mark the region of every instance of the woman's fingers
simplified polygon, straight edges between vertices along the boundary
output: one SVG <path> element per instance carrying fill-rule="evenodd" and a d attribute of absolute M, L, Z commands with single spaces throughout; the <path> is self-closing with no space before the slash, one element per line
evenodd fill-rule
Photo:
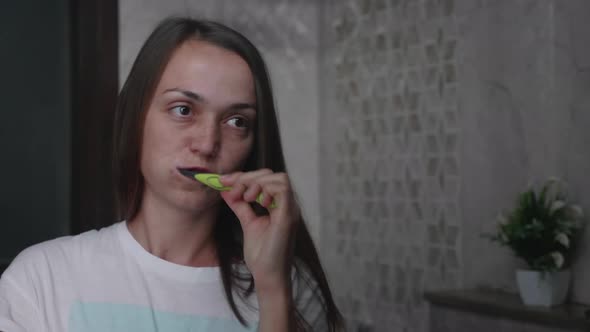
<path fill-rule="evenodd" d="M 270 175 L 264 176 L 256 179 L 256 184 L 260 186 L 262 195 L 263 195 L 262 200 L 258 203 L 267 208 L 274 202 L 278 205 L 282 205 L 286 208 L 289 204 L 289 201 L 292 197 L 292 190 L 288 179 L 285 173 L 275 173 Z"/>
<path fill-rule="evenodd" d="M 222 192 L 221 195 L 239 219 L 242 226 L 244 237 L 244 258 L 257 283 L 257 286 L 272 288 L 285 278 L 285 266 L 290 266 L 294 235 L 294 227 L 300 219 L 300 209 L 294 197 L 288 176 L 284 173 L 275 173 L 270 170 L 264 169 L 258 171 L 230 174 L 221 178 L 222 185 L 234 187 L 230 191 Z M 269 214 L 257 215 L 251 205 L 255 201 L 269 210 Z M 276 207 L 271 208 L 272 202 L 277 203 Z"/>
<path fill-rule="evenodd" d="M 273 174 L 273 171 L 265 168 L 260 170 L 245 172 L 237 172 L 229 174 L 223 175 L 220 179 L 223 185 L 230 186 L 234 186 L 235 183 L 242 182 L 247 182 L 259 176 L 269 174 Z"/>
<path fill-rule="evenodd" d="M 268 210 L 279 219 L 277 222 L 282 223 L 292 219 L 287 217 L 289 215 L 298 215 L 299 213 L 297 204 L 293 196 L 291 184 L 287 174 L 282 172 L 275 173 L 268 169 L 262 169 L 258 171 L 234 173 L 229 175 L 221 179 L 223 185 L 232 186 L 232 190 L 224 194 L 224 198 L 230 199 L 234 205 L 237 200 L 245 204 L 239 209 L 248 210 L 247 215 L 246 212 L 241 212 L 241 216 L 249 218 L 255 216 L 254 212 L 251 208 L 248 203 L 256 202 Z"/>
<path fill-rule="evenodd" d="M 263 190 L 261 199 L 258 201 L 260 205 L 264 206 L 266 209 L 270 208 L 273 202 L 278 206 L 281 206 L 283 209 L 288 206 L 289 192 L 288 186 L 281 183 L 273 182 L 269 182 L 262 186 Z"/>
<path fill-rule="evenodd" d="M 262 192 L 262 187 L 257 183 L 252 183 L 248 188 L 243 194 L 243 199 L 248 202 L 252 202 L 255 201 Z"/>
<path fill-rule="evenodd" d="M 247 223 L 255 219 L 256 215 L 252 208 L 247 201 L 241 199 L 242 194 L 247 188 L 243 185 L 239 184 L 230 191 L 226 192 L 221 192 L 222 197 L 230 208 L 235 214 L 237 216 L 241 223 Z"/>
<path fill-rule="evenodd" d="M 239 197 L 244 197 L 245 192 L 250 189 L 249 195 L 252 195 L 252 192 L 256 190 L 256 188 L 250 188 L 254 180 L 255 179 L 266 174 L 272 174 L 272 171 L 268 169 L 262 169 L 257 171 L 247 172 L 239 172 L 226 175 L 221 177 L 221 181 L 223 185 L 232 187 L 232 190 L 230 192 L 230 197 L 238 198 Z"/>

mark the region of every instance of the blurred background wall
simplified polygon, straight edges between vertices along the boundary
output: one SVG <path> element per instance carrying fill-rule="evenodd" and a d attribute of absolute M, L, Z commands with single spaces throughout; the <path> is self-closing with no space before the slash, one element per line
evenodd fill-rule
<path fill-rule="evenodd" d="M 583 0 L 245 0 L 239 1 L 119 0 L 119 87 L 123 82 L 142 43 L 159 20 L 172 14 L 217 19 L 243 32 L 259 46 L 269 65 L 274 85 L 288 167 L 337 300 L 352 331 L 426 331 L 428 309 L 422 297 L 425 290 L 481 287 L 515 291 L 514 269 L 523 264 L 507 250 L 480 237 L 495 228 L 497 213 L 512 206 L 518 192 L 553 175 L 568 181 L 570 196 L 590 214 L 590 130 L 590 20 L 590 2 Z M 87 35 L 72 36 L 86 21 L 68 22 L 68 2 L 47 4 L 30 0 L 0 7 L 5 28 L 0 29 L 1 91 L 5 91 L 1 126 L 4 182 L 1 191 L 4 229 L 0 232 L 0 266 L 29 244 L 113 221 L 103 165 L 108 162 L 108 144 L 103 141 L 112 106 L 99 104 L 104 95 L 72 97 L 79 85 L 70 73 L 79 71 L 88 92 L 104 80 L 100 73 L 118 64 L 100 63 L 104 54 L 87 46 L 85 56 L 67 51 L 73 39 L 78 45 L 90 38 L 110 38 L 108 34 L 94 33 L 109 24 L 96 23 Z M 586 229 L 575 266 L 571 300 L 590 305 L 590 228 Z M 94 54 L 96 63 L 79 60 Z M 36 21 L 43 29 L 26 23 Z"/>
<path fill-rule="evenodd" d="M 563 177 L 569 184 L 570 196 L 590 212 L 590 156 L 588 152 L 590 115 L 590 45 L 588 38 L 590 3 L 582 0 L 563 1 L 553 0 L 423 0 L 167 1 L 120 0 L 121 53 L 121 80 L 142 42 L 158 20 L 170 13 L 217 19 L 238 29 L 258 44 L 269 63 L 276 91 L 286 156 L 291 175 L 328 272 L 336 298 L 352 330 L 369 327 L 377 331 L 426 331 L 428 311 L 422 296 L 425 290 L 470 287 L 484 287 L 515 291 L 514 268 L 523 264 L 511 256 L 509 251 L 480 237 L 482 233 L 494 231 L 497 213 L 512 206 L 518 192 L 551 176 Z M 572 300 L 590 304 L 589 231 L 586 232 L 575 270 Z"/>
<path fill-rule="evenodd" d="M 117 0 L 57 0 L 48 2 L 41 0 L 24 0 L 16 3 L 0 2 L 0 109 L 2 116 L 0 123 L 0 149 L 2 153 L 0 172 L 3 176 L 0 191 L 1 226 L 0 231 L 0 274 L 21 250 L 33 244 L 65 235 L 74 234 L 113 223 L 114 219 L 112 180 L 110 175 L 112 122 L 118 90 L 117 82 L 118 74 L 118 32 L 117 27 L 118 9 Z"/>
<path fill-rule="evenodd" d="M 587 212 L 590 208 L 590 179 L 585 175 L 590 169 L 590 135 L 586 129 L 590 121 L 588 36 L 590 5 L 587 1 L 473 1 L 469 0 L 367 1 L 330 1 L 324 5 L 321 30 L 323 106 L 320 113 L 320 160 L 322 209 L 321 234 L 322 252 L 332 275 L 348 277 L 334 279 L 337 293 L 349 319 L 375 326 L 380 330 L 393 325 L 397 331 L 419 331 L 424 329 L 424 303 L 420 294 L 427 289 L 483 286 L 515 291 L 514 268 L 520 264 L 507 250 L 485 240 L 479 235 L 493 230 L 497 213 L 513 205 L 518 192 L 551 176 L 560 176 L 570 183 L 570 195 L 580 202 Z M 590 232 L 586 232 L 574 276 L 573 300 L 590 303 L 589 263 Z"/>
<path fill-rule="evenodd" d="M 66 0 L 57 0 L 52 3 L 36 0 L 26 0 L 13 3 L 0 2 L 0 44 L 2 48 L 0 55 L 0 88 L 2 119 L 0 123 L 0 148 L 2 156 L 0 166 L 2 177 L 0 188 L 0 206 L 2 227 L 0 231 L 0 273 L 2 265 L 8 264 L 17 253 L 25 247 L 44 240 L 66 234 L 69 230 L 70 208 L 70 140 L 70 83 L 69 24 Z"/>

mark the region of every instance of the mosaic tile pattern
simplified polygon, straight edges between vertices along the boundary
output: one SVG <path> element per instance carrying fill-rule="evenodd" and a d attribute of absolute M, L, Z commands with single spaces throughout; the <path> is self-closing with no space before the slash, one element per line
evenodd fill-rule
<path fill-rule="evenodd" d="M 320 165 L 321 179 L 326 184 L 321 188 L 322 208 L 322 252 L 337 299 L 352 331 L 361 330 L 386 331 L 427 331 L 426 305 L 422 298 L 423 290 L 456 287 L 461 283 L 460 215 L 458 210 L 460 175 L 458 160 L 460 133 L 457 123 L 458 111 L 456 90 L 457 70 L 457 38 L 454 19 L 454 0 L 360 0 L 338 1 L 334 0 L 326 3 L 322 11 L 321 44 L 323 103 L 320 118 Z"/>

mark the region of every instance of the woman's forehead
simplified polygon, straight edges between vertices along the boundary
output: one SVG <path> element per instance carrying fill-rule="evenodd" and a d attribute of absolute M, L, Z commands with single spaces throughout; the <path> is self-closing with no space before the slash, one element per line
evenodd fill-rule
<path fill-rule="evenodd" d="M 162 74 L 157 90 L 157 95 L 171 89 L 181 89 L 194 92 L 205 97 L 213 98 L 228 95 L 242 99 L 250 99 L 254 97 L 254 82 L 251 71 L 246 61 L 234 52 L 205 41 L 191 40 L 185 42 L 174 51 Z"/>

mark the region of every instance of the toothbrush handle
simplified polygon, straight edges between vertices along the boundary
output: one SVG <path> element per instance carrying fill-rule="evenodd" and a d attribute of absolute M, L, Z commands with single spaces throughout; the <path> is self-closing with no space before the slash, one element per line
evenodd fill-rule
<path fill-rule="evenodd" d="M 261 193 L 257 196 L 256 201 L 257 203 L 262 204 L 264 197 L 262 193 Z M 277 207 L 277 205 L 275 201 L 273 200 L 269 208 L 273 209 Z"/>

